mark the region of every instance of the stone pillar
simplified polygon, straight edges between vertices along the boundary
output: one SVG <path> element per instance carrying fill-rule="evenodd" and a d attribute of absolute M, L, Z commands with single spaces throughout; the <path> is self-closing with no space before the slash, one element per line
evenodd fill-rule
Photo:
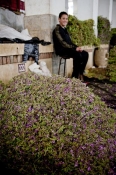
<path fill-rule="evenodd" d="M 42 39 L 46 41 L 52 41 L 51 33 L 53 29 L 56 25 L 58 22 L 58 16 L 61 11 L 65 11 L 66 9 L 65 4 L 65 0 L 53 1 L 55 0 L 32 0 L 25 0 L 25 8 L 26 14 L 24 20 L 25 28 L 27 28 L 28 29 L 31 36 L 36 36 L 40 38 L 42 41 Z"/>
<path fill-rule="evenodd" d="M 95 34 L 97 37 L 98 33 L 97 27 L 98 19 L 98 10 L 99 0 L 93 0 L 93 18 L 92 18 L 94 21 L 94 28 Z"/>
<path fill-rule="evenodd" d="M 65 0 L 65 10 L 68 14 L 68 0 Z"/>
<path fill-rule="evenodd" d="M 114 0 L 113 3 L 112 18 L 111 28 L 116 28 L 116 0 Z"/>
<path fill-rule="evenodd" d="M 113 0 L 109 0 L 109 20 L 111 24 L 112 22 L 112 17 L 113 5 Z"/>

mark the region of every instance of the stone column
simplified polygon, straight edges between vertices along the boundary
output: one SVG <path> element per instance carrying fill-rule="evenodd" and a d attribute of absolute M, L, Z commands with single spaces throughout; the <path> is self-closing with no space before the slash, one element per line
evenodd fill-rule
<path fill-rule="evenodd" d="M 112 17 L 113 5 L 113 0 L 109 0 L 109 20 L 111 24 L 112 22 Z"/>
<path fill-rule="evenodd" d="M 29 32 L 31 35 L 32 36 L 36 36 L 40 38 L 42 41 L 42 39 L 46 41 L 50 41 L 52 40 L 51 36 L 51 32 L 58 22 L 58 16 L 61 11 L 65 11 L 66 9 L 65 4 L 65 0 L 53 1 L 55 0 L 32 0 L 25 0 L 25 7 L 26 15 L 24 20 L 25 24 L 25 28 L 28 28 Z"/>
<path fill-rule="evenodd" d="M 65 10 L 68 14 L 68 0 L 65 0 Z"/>
<path fill-rule="evenodd" d="M 98 19 L 98 10 L 99 0 L 93 0 L 93 18 L 92 18 L 94 21 L 94 28 L 95 34 L 97 37 L 98 33 L 97 27 Z"/>
<path fill-rule="evenodd" d="M 116 28 L 116 0 L 114 0 L 113 3 L 112 18 L 111 28 Z"/>

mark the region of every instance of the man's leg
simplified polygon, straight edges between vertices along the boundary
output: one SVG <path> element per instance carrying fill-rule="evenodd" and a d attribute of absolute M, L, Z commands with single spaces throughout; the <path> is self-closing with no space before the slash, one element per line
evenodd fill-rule
<path fill-rule="evenodd" d="M 73 58 L 73 70 L 72 77 L 78 78 L 79 76 L 80 70 L 81 56 L 80 52 L 75 51 L 77 50 L 68 49 L 69 48 L 65 49 L 58 55 L 63 55 L 61 56 L 66 55 L 70 58 Z"/>
<path fill-rule="evenodd" d="M 88 59 L 88 55 L 89 57 L 88 52 L 84 51 L 81 52 L 81 58 L 80 69 L 80 73 L 82 76 L 85 69 Z"/>

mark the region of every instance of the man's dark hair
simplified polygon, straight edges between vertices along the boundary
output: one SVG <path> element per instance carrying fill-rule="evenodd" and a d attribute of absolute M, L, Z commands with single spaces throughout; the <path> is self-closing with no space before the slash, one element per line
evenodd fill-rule
<path fill-rule="evenodd" d="M 67 12 L 64 11 L 59 13 L 59 17 L 60 19 L 63 15 L 67 15 L 68 16 Z"/>

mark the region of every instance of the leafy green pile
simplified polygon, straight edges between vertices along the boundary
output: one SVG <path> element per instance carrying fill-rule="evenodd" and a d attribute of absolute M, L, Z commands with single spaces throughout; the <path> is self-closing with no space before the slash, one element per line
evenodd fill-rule
<path fill-rule="evenodd" d="M 99 80 L 109 80 L 108 72 L 107 68 L 99 68 L 95 67 L 97 68 L 90 68 L 86 74 L 84 75 L 87 76 L 89 78 L 95 78 Z"/>
<path fill-rule="evenodd" d="M 91 19 L 83 21 L 78 20 L 75 16 L 69 15 L 69 21 L 67 27 L 69 33 L 74 44 L 75 43 L 77 45 L 82 46 L 89 45 L 93 45 L 98 46 L 100 45 L 100 41 L 98 37 L 97 39 L 96 36 L 95 37 L 93 26 L 94 28 L 94 21 Z"/>
<path fill-rule="evenodd" d="M 105 174 L 113 175 L 116 171 L 115 167 L 116 159 L 116 136 L 115 127 L 116 115 L 113 110 L 107 108 L 105 103 L 101 102 L 100 98 L 94 95 L 91 90 L 78 80 L 58 76 L 48 77 L 39 76 L 30 72 L 31 73 L 26 73 L 16 77 L 12 80 L 2 92 L 4 94 L 1 101 L 0 112 L 0 160 L 5 163 L 11 168 L 19 170 L 23 175 L 59 175 L 72 175 L 76 174 L 80 175 L 84 174 L 89 175 L 107 175 Z"/>
<path fill-rule="evenodd" d="M 109 77 L 110 81 L 115 82 L 116 82 L 116 46 L 114 46 L 110 51 L 109 55 L 108 66 L 107 76 Z"/>
<path fill-rule="evenodd" d="M 98 27 L 97 25 L 98 31 L 98 37 L 100 40 L 102 45 L 103 44 L 109 44 L 111 38 L 110 25 L 110 21 L 108 19 L 101 16 L 98 16 Z"/>

